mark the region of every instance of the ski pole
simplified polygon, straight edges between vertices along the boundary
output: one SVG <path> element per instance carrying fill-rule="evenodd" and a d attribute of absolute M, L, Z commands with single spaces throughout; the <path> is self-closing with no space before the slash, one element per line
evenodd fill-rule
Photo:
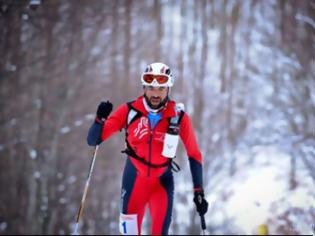
<path fill-rule="evenodd" d="M 79 235 L 78 229 L 79 227 L 79 221 L 81 217 L 83 210 L 87 193 L 90 181 L 94 166 L 95 161 L 97 154 L 97 150 L 98 152 L 99 145 L 96 145 L 93 153 L 93 157 L 92 162 L 91 162 L 89 171 L 85 186 L 83 195 L 81 201 L 80 206 L 76 220 L 75 229 L 72 235 Z"/>
<path fill-rule="evenodd" d="M 203 235 L 205 235 L 206 225 L 204 215 L 200 215 L 201 221 L 201 227 L 203 231 Z"/>
<path fill-rule="evenodd" d="M 203 235 L 205 235 L 206 225 L 204 215 L 200 214 L 201 223 L 201 227 L 203 231 Z M 201 205 L 202 201 L 202 198 L 199 194 L 198 199 L 198 201 Z"/>

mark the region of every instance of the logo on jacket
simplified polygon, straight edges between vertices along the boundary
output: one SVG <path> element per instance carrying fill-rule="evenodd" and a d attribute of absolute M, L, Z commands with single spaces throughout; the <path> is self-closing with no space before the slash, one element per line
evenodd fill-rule
<path fill-rule="evenodd" d="M 140 139 L 145 136 L 145 135 L 149 133 L 148 121 L 147 117 L 141 117 L 141 118 L 136 129 L 134 131 L 134 136 Z"/>

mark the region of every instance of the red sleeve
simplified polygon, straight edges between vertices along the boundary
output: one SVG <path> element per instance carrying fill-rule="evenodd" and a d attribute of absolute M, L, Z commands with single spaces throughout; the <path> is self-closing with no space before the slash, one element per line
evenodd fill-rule
<path fill-rule="evenodd" d="M 202 156 L 199 148 L 197 142 L 196 138 L 192 124 L 190 117 L 185 113 L 184 113 L 180 126 L 180 136 L 184 144 L 188 157 L 193 159 L 202 164 Z"/>
<path fill-rule="evenodd" d="M 110 137 L 112 135 L 118 131 L 124 128 L 126 123 L 126 117 L 128 112 L 128 108 L 127 104 L 122 104 L 111 114 L 105 122 L 103 126 L 101 137 L 102 141 L 104 141 Z"/>

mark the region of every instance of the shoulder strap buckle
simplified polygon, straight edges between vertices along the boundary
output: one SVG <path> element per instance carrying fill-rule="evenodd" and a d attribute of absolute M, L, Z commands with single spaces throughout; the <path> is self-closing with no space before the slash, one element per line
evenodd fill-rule
<path fill-rule="evenodd" d="M 174 126 L 178 127 L 179 125 L 185 110 L 184 104 L 182 103 L 176 103 L 175 108 L 175 110 L 176 116 L 172 117 L 170 120 L 170 126 Z"/>

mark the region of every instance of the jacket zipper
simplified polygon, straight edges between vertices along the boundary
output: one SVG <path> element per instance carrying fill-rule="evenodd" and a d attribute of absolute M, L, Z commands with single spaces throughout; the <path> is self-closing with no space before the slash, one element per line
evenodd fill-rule
<path fill-rule="evenodd" d="M 154 131 L 159 123 L 161 122 L 162 118 L 155 124 L 155 125 L 153 129 L 152 128 L 149 120 L 148 119 L 148 124 L 150 132 L 149 141 L 149 163 L 151 163 L 152 155 L 152 139 Z M 151 167 L 149 165 L 148 168 L 147 177 L 151 176 L 150 175 L 150 171 Z"/>
<path fill-rule="evenodd" d="M 153 133 L 151 128 L 150 126 L 150 130 L 149 143 L 149 163 L 151 163 L 152 153 L 152 133 Z M 148 165 L 148 170 L 147 175 L 149 178 L 150 174 L 150 167 L 151 169 L 150 165 Z"/>

